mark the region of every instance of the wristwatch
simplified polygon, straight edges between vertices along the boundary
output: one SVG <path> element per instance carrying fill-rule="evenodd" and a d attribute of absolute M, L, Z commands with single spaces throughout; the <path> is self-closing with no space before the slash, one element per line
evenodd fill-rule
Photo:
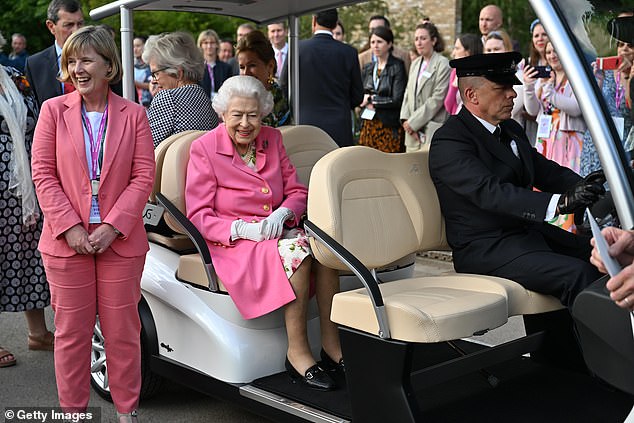
<path fill-rule="evenodd" d="M 121 236 L 121 232 L 115 227 L 113 225 L 109 225 L 112 226 L 114 232 L 117 236 L 117 237 Z"/>

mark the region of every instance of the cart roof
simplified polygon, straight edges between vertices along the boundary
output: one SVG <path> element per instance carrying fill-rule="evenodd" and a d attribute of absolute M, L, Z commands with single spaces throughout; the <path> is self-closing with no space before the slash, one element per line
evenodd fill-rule
<path fill-rule="evenodd" d="M 344 6 L 362 2 L 358 0 L 242 0 L 225 0 L 221 1 L 207 0 L 119 0 L 94 9 L 89 13 L 92 19 L 101 19 L 119 13 L 121 6 L 140 11 L 175 11 L 209 13 L 243 18 L 259 23 L 272 22 L 285 19 L 291 15 L 299 16 L 325 9 Z"/>

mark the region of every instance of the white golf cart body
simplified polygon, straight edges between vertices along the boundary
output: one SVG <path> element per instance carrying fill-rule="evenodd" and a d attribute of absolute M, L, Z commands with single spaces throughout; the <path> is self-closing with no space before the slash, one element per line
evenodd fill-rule
<path fill-rule="evenodd" d="M 569 315 L 556 299 L 529 291 L 511 281 L 474 275 L 413 278 L 412 256 L 418 250 L 447 249 L 442 218 L 428 172 L 427 151 L 390 156 L 361 146 L 335 150 L 332 140 L 314 128 L 288 127 L 282 129 L 287 151 L 306 182 L 311 178 L 307 228 L 318 259 L 331 267 L 351 271 L 358 277 L 342 278 L 342 293 L 336 296 L 331 317 L 341 328 L 348 383 L 345 391 L 332 393 L 344 404 L 343 411 L 314 405 L 258 382 L 271 377 L 283 378 L 287 342 L 281 309 L 258 319 L 244 320 L 218 280 L 202 237 L 184 221 L 184 175 L 190 143 L 201 133 L 176 134 L 157 150 L 156 199 L 177 239 L 166 239 L 160 234 L 149 234 L 150 246 L 141 284 L 143 297 L 139 307 L 143 328 L 143 395 L 154 393 L 158 374 L 205 392 L 228 398 L 277 421 L 421 421 L 422 415 L 415 392 L 491 365 L 530 352 L 534 358 L 560 353 L 564 362 L 566 354 L 543 324 Z M 588 123 L 600 154 L 623 226 L 634 227 L 634 206 L 630 176 L 622 165 L 624 154 L 613 141 L 615 130 L 605 114 L 585 65 L 580 60 L 556 2 L 531 1 L 555 45 L 586 116 L 597 116 Z M 295 117 L 300 113 L 297 92 L 297 17 L 305 13 L 359 2 L 353 1 L 242 1 L 120 0 L 91 11 L 93 19 L 122 12 L 122 57 L 127 75 L 132 75 L 132 9 L 198 11 L 248 18 L 260 24 L 290 18 L 291 96 Z M 413 356 L 425 355 L 424 348 L 448 343 L 457 350 L 457 341 L 503 325 L 512 315 L 524 315 L 529 336 L 485 351 L 466 351 L 420 370 L 412 367 Z M 93 387 L 103 395 L 108 395 L 105 355 L 97 327 L 93 352 Z M 320 345 L 316 308 L 313 301 L 309 315 L 309 338 L 317 356 Z M 363 226 L 374 216 L 390 216 L 378 225 L 385 227 L 402 218 L 388 230 Z M 130 99 L 134 90 L 130 77 L 124 82 L 124 94 Z M 580 1 L 567 0 L 562 7 L 579 10 Z M 614 403 L 631 402 L 631 397 L 619 392 Z M 550 414 L 538 415 L 542 421 L 557 421 Z M 498 379 L 482 370 L 494 386 Z M 290 390 L 302 388 L 289 384 Z"/>

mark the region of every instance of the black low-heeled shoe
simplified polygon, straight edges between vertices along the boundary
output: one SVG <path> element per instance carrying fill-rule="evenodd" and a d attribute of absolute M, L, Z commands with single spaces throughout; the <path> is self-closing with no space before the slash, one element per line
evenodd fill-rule
<path fill-rule="evenodd" d="M 320 361 L 321 366 L 324 370 L 331 371 L 336 371 L 341 374 L 345 376 L 345 366 L 343 357 L 337 363 L 327 354 L 323 348 L 322 348 L 320 352 L 321 362 Z"/>
<path fill-rule="evenodd" d="M 286 356 L 285 365 L 286 369 L 290 376 L 294 381 L 298 379 L 310 388 L 323 391 L 330 391 L 336 389 L 336 383 L 329 374 L 322 369 L 316 364 L 307 369 L 303 377 L 293 366 Z"/>

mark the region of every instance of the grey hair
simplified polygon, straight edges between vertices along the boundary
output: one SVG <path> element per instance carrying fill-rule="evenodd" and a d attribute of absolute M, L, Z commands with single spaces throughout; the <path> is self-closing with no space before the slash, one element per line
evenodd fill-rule
<path fill-rule="evenodd" d="M 204 59 L 200 50 L 196 45 L 193 38 L 189 33 L 183 32 L 173 32 L 150 36 L 146 42 L 142 56 L 143 61 L 147 63 L 154 61 L 157 69 L 167 68 L 165 72 L 178 77 L 178 70 L 183 70 L 183 79 L 189 82 L 197 82 L 203 79 L 204 71 Z"/>
<path fill-rule="evenodd" d="M 0 33 L 0 49 L 1 49 L 5 46 L 6 42 L 6 41 L 1 32 Z"/>
<path fill-rule="evenodd" d="M 262 117 L 269 115 L 271 113 L 274 104 L 272 95 L 257 78 L 245 75 L 239 75 L 226 79 L 212 102 L 212 107 L 218 114 L 223 115 L 227 110 L 229 106 L 229 102 L 235 97 L 250 98 L 254 98 L 258 100 L 259 106 L 259 112 Z"/>

